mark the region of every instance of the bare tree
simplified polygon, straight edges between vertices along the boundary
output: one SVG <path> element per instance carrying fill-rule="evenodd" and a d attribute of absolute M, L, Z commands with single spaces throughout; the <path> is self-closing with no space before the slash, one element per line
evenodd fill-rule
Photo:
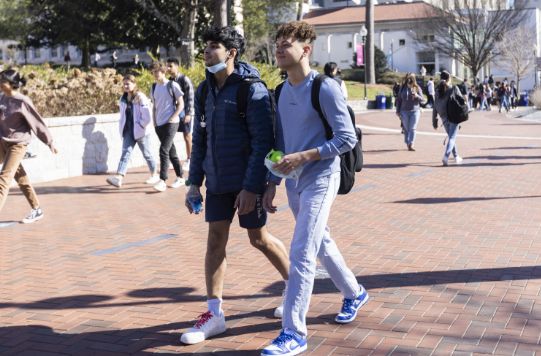
<path fill-rule="evenodd" d="M 507 10 L 502 1 L 482 0 L 448 0 L 455 6 L 449 6 L 450 10 L 432 6 L 425 15 L 428 20 L 418 34 L 419 37 L 429 34 L 434 35 L 434 41 L 429 44 L 431 48 L 452 58 L 462 63 L 470 69 L 475 80 L 481 69 L 490 61 L 499 55 L 497 44 L 508 32 L 522 24 L 527 14 L 519 3 L 513 10 Z"/>
<path fill-rule="evenodd" d="M 368 33 L 366 41 L 366 47 L 365 51 L 366 55 L 365 62 L 365 70 L 367 70 L 367 75 L 366 77 L 369 84 L 375 84 L 376 77 L 375 76 L 375 59 L 374 36 L 374 0 L 367 0 L 365 5 L 366 9 L 366 18 L 365 20 Z"/>
<path fill-rule="evenodd" d="M 498 48 L 501 55 L 497 58 L 497 62 L 510 71 L 516 76 L 517 92 L 520 92 L 520 80 L 524 78 L 533 67 L 536 59 L 535 56 L 533 46 L 535 42 L 535 36 L 531 29 L 524 26 L 521 26 L 505 34 L 501 42 L 499 43 Z"/>

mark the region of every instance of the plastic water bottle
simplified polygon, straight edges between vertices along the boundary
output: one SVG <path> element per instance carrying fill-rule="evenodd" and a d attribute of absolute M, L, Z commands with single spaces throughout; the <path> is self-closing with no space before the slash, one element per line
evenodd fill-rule
<path fill-rule="evenodd" d="M 189 201 L 191 207 L 194 214 L 199 214 L 203 209 L 202 201 L 201 196 L 190 196 L 192 197 L 188 197 L 188 203 Z M 188 179 L 186 182 L 186 188 L 187 192 L 189 192 L 191 184 L 191 183 Z"/>

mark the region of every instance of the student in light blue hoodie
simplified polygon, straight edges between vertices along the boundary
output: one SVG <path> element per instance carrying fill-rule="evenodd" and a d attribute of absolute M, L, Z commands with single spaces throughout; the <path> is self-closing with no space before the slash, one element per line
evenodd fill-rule
<path fill-rule="evenodd" d="M 307 350 L 307 333 L 306 318 L 314 283 L 317 257 L 327 270 L 333 282 L 343 295 L 342 309 L 335 318 L 336 323 L 348 323 L 354 320 L 358 310 L 369 299 L 366 290 L 357 282 L 354 274 L 347 266 L 330 233 L 327 223 L 340 183 L 340 154 L 352 149 L 357 141 L 345 99 L 337 82 L 330 78 L 322 82 L 319 99 L 323 113 L 335 136 L 327 140 L 324 127 L 310 100 L 313 81 L 318 74 L 309 67 L 309 59 L 316 36 L 314 28 L 305 22 L 300 21 L 281 25 L 276 36 L 276 60 L 280 69 L 287 71 L 288 77 L 281 90 L 277 106 L 276 133 L 277 148 L 284 152 L 284 156 L 272 169 L 286 175 L 302 165 L 302 173 L 297 180 L 287 179 L 285 183 L 289 204 L 296 221 L 290 252 L 289 279 L 285 294 L 281 333 L 262 351 L 261 355 L 295 355 Z M 273 214 L 277 209 L 273 202 L 280 179 L 272 175 L 262 201 L 265 209 Z"/>

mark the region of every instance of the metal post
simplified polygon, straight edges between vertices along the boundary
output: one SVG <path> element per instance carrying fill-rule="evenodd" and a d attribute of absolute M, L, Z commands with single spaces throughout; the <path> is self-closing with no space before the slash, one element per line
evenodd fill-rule
<path fill-rule="evenodd" d="M 363 56 L 364 74 L 364 100 L 367 100 L 367 75 L 366 56 L 366 48 L 365 44 L 366 40 L 366 36 L 362 38 L 363 48 Z"/>
<path fill-rule="evenodd" d="M 390 43 L 391 53 L 391 68 L 394 73 L 394 42 L 392 38 L 391 40 L 391 45 Z"/>

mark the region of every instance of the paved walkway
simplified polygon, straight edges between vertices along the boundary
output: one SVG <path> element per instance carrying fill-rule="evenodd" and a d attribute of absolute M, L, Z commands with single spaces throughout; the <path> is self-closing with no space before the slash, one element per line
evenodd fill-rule
<path fill-rule="evenodd" d="M 338 326 L 332 321 L 342 299 L 322 270 L 316 283 L 309 315 L 309 355 L 457 355 L 468 354 L 531 355 L 541 351 L 541 123 L 509 118 L 497 113 L 474 113 L 460 132 L 459 149 L 465 160 L 462 166 L 441 167 L 444 135 L 433 135 L 429 111 L 423 114 L 415 152 L 407 152 L 399 134 L 398 119 L 390 113 L 373 112 L 360 115 L 358 120 L 364 127 L 365 166 L 352 193 L 337 199 L 329 225 L 350 267 L 372 296 L 353 324 Z M 196 346 L 182 346 L 178 340 L 180 330 L 187 327 L 205 309 L 203 262 L 207 227 L 199 216 L 189 216 L 183 207 L 183 189 L 156 194 L 142 183 L 147 176 L 143 169 L 128 174 L 124 189 L 118 190 L 105 184 L 105 176 L 87 176 L 37 185 L 37 190 L 47 217 L 34 225 L 10 224 L 24 216 L 30 209 L 17 189 L 13 189 L 0 218 L 0 354 L 12 355 L 70 354 L 74 355 L 181 354 L 254 355 L 276 335 L 281 323 L 271 317 L 273 309 L 279 303 L 282 286 L 279 276 L 262 255 L 251 247 L 244 232 L 234 224 L 228 248 L 225 308 L 229 330 L 225 334 Z M 282 189 L 277 200 L 282 209 L 270 219 L 269 229 L 289 245 L 294 224 Z"/>

